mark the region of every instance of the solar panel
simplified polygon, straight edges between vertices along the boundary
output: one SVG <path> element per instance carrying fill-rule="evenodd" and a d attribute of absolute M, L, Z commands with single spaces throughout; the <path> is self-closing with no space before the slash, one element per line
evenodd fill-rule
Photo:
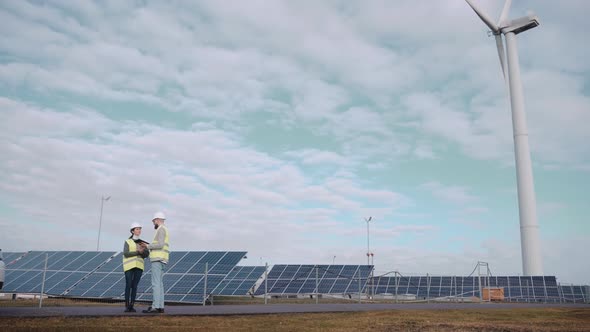
<path fill-rule="evenodd" d="M 275 265 L 268 274 L 266 282 L 266 288 L 268 293 L 273 294 L 305 294 L 318 292 L 324 294 L 346 294 L 362 292 L 366 284 L 369 275 L 373 268 L 373 265 Z M 255 292 L 256 295 L 262 295 L 265 291 L 265 285 L 261 284 Z"/>
<path fill-rule="evenodd" d="M 581 303 L 586 303 L 590 302 L 590 286 L 574 285 L 558 285 L 558 292 L 560 292 L 562 297 L 566 302 Z"/>
<path fill-rule="evenodd" d="M 94 270 L 108 258 L 114 254 L 114 252 L 103 252 L 63 251 L 31 251 L 23 255 L 18 259 L 7 266 L 7 270 L 5 284 L 3 288 L 4 292 L 29 293 L 35 293 L 40 292 L 43 284 L 43 272 L 47 260 L 47 266 L 45 274 L 45 278 L 44 293 L 52 295 L 62 295 L 66 290 L 74 285 Z"/>
<path fill-rule="evenodd" d="M 247 295 L 249 291 L 253 292 L 253 288 L 258 280 L 260 279 L 265 271 L 265 266 L 236 266 L 230 272 L 218 285 L 213 291 L 212 294 L 217 295 Z"/>

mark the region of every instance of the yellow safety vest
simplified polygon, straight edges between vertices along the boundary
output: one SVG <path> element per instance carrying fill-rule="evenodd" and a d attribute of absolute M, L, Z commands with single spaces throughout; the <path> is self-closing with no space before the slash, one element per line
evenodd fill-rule
<path fill-rule="evenodd" d="M 138 255 L 137 256 L 125 257 L 123 254 L 123 267 L 125 272 L 134 268 L 138 268 L 142 270 L 144 270 L 144 258 Z M 135 242 L 131 239 L 127 239 L 126 241 L 128 245 L 129 249 L 130 252 L 134 252 L 137 251 L 137 246 Z"/>
<path fill-rule="evenodd" d="M 161 261 L 168 262 L 169 260 L 169 234 L 167 229 L 164 225 L 160 225 L 158 229 L 162 227 L 165 232 L 165 236 L 164 245 L 162 249 L 152 249 L 150 252 L 150 260 L 153 261 Z M 157 231 L 152 242 L 153 245 L 157 245 L 159 244 L 157 240 Z"/>

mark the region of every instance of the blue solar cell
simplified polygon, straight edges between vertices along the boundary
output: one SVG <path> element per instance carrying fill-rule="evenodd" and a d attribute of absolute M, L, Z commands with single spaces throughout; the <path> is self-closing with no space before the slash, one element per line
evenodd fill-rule
<path fill-rule="evenodd" d="M 64 277 L 63 279 L 58 282 L 52 287 L 47 289 L 46 292 L 48 294 L 58 295 L 62 295 L 65 291 L 83 278 L 87 274 L 82 272 L 72 272 Z"/>
<path fill-rule="evenodd" d="M 47 271 L 45 275 L 45 288 L 42 292 L 49 294 L 49 290 L 62 281 L 66 276 L 70 274 L 69 272 Z M 31 287 L 30 292 L 36 293 L 41 291 L 42 286 L 42 280 L 43 274 L 42 272 L 36 280 L 36 285 L 30 285 L 25 288 Z"/>
<path fill-rule="evenodd" d="M 114 252 L 99 252 L 99 253 L 85 263 L 81 262 L 82 264 L 78 267 L 76 271 L 85 272 L 90 272 L 96 270 L 101 264 L 105 263 L 107 259 L 114 255 Z"/>
<path fill-rule="evenodd" d="M 8 292 L 6 291 L 29 293 L 29 291 L 22 286 L 28 283 L 27 282 L 34 278 L 42 272 L 40 271 L 23 271 L 23 273 L 15 273 L 10 280 L 7 280 L 3 288 L 3 291 Z"/>
<path fill-rule="evenodd" d="M 557 285 L 556 277 L 554 276 L 546 276 L 545 279 L 545 285 L 548 287 L 556 287 Z"/>
<path fill-rule="evenodd" d="M 189 274 L 182 276 L 166 275 L 163 279 L 171 285 L 170 289 L 166 289 L 166 293 L 187 294 L 204 276 L 202 275 Z"/>
<path fill-rule="evenodd" d="M 5 292 L 9 292 L 13 291 L 22 283 L 29 279 L 30 279 L 30 277 L 20 278 L 28 271 L 15 270 L 11 271 L 6 271 L 5 282 L 2 290 Z"/>
<path fill-rule="evenodd" d="M 30 269 L 31 266 L 35 266 L 40 262 L 42 258 L 44 262 L 45 256 L 41 257 L 43 253 L 43 252 L 36 251 L 33 251 L 26 253 L 22 258 L 10 265 L 11 269 Z"/>
<path fill-rule="evenodd" d="M 20 277 L 19 285 L 12 291 L 22 293 L 32 293 L 32 290 L 36 285 L 41 284 L 43 275 L 41 271 L 28 271 Z"/>
<path fill-rule="evenodd" d="M 205 252 L 188 252 L 176 263 L 166 272 L 169 273 L 185 273 L 199 261 L 205 254 Z"/>
<path fill-rule="evenodd" d="M 69 291 L 66 295 L 71 296 L 82 296 L 91 289 L 103 279 L 108 274 L 104 273 L 93 273 L 79 283 Z"/>
<path fill-rule="evenodd" d="M 441 287 L 439 296 L 441 297 L 445 297 L 450 296 L 453 294 L 453 289 L 449 287 Z"/>
<path fill-rule="evenodd" d="M 269 279 L 279 279 L 282 274 L 287 266 L 288 265 L 274 265 L 272 269 L 269 271 L 268 276 Z"/>

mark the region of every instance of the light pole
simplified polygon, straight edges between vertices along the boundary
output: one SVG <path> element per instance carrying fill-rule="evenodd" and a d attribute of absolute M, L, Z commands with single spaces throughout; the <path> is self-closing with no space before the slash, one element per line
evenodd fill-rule
<path fill-rule="evenodd" d="M 102 218 L 104 202 L 109 200 L 112 197 L 110 196 L 106 197 L 106 198 L 103 196 L 101 196 L 101 207 L 99 221 L 98 239 L 97 242 L 97 251 L 99 251 L 100 239 L 101 230 Z"/>
<path fill-rule="evenodd" d="M 364 218 L 367 224 L 367 266 L 369 266 L 369 258 L 371 254 L 370 252 L 369 237 L 369 223 L 372 219 L 372 216 L 368 217 L 370 218 Z M 367 289 L 367 297 L 370 297 L 371 292 L 369 291 L 371 290 Z M 372 278 L 373 277 L 369 276 L 371 283 L 372 285 Z"/>
<path fill-rule="evenodd" d="M 364 218 L 367 224 L 367 265 L 369 265 L 370 248 L 369 243 L 369 223 L 372 219 L 372 216 L 371 216 L 367 218 Z"/>

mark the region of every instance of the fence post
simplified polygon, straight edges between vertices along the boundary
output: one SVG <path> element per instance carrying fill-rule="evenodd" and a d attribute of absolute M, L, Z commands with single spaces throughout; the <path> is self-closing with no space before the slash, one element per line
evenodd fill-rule
<path fill-rule="evenodd" d="M 205 263 L 204 277 L 204 281 L 203 296 L 203 306 L 207 305 L 206 304 L 207 292 L 207 286 L 208 268 L 208 262 Z"/>
<path fill-rule="evenodd" d="M 44 289 L 46 273 L 47 267 L 48 255 L 46 252 L 45 257 L 45 263 L 43 272 L 42 285 L 40 294 L 39 307 L 40 308 L 42 308 L 42 304 L 43 298 Z"/>
<path fill-rule="evenodd" d="M 316 304 L 320 303 L 319 302 L 319 296 L 318 279 L 318 265 L 315 266 L 316 272 Z"/>
<path fill-rule="evenodd" d="M 358 299 L 360 305 L 361 303 L 361 283 L 360 266 L 358 270 L 357 269 L 358 286 Z"/>
<path fill-rule="evenodd" d="M 427 280 L 427 303 L 431 302 L 430 301 L 430 277 L 428 273 L 427 274 L 426 276 Z"/>
<path fill-rule="evenodd" d="M 399 278 L 397 270 L 395 273 L 396 288 L 395 286 L 395 303 L 398 303 L 398 294 Z"/>
<path fill-rule="evenodd" d="M 264 303 L 267 304 L 268 302 L 267 297 L 268 287 L 267 289 L 268 273 L 268 263 L 265 263 L 265 277 L 264 284 L 265 289 L 264 298 Z"/>

